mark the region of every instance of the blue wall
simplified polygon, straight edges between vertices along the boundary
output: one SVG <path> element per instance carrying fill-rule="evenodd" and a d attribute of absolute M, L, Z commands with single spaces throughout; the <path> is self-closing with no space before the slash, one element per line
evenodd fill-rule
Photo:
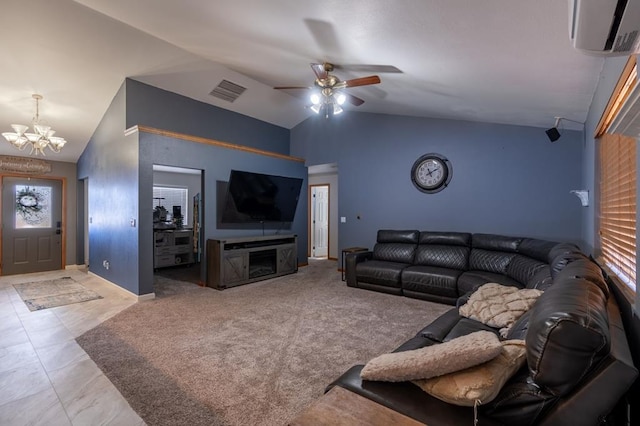
<path fill-rule="evenodd" d="M 287 155 L 289 154 L 289 130 L 246 116 L 201 102 L 133 80 L 127 78 L 126 83 L 127 98 L 126 123 L 127 128 L 136 125 L 143 125 L 160 129 L 252 147 Z"/>
<path fill-rule="evenodd" d="M 117 94 L 78 162 L 78 179 L 88 179 L 90 231 L 90 271 L 139 295 L 153 292 L 153 247 L 152 206 L 153 164 L 158 164 L 199 169 L 204 171 L 204 238 L 218 238 L 228 236 L 261 235 L 263 230 L 216 230 L 216 181 L 227 181 L 232 168 L 272 174 L 305 178 L 296 217 L 291 227 L 279 233 L 298 233 L 299 249 L 298 254 L 299 262 L 306 263 L 307 231 L 307 213 L 306 166 L 301 162 L 143 133 L 124 136 L 125 129 L 137 125 L 145 125 L 171 131 L 225 141 L 287 155 L 289 148 L 289 130 L 215 107 L 131 80 L 127 80 Z M 105 259 L 111 264 L 108 270 L 102 266 Z M 275 229 L 266 229 L 265 234 L 276 233 Z M 131 219 L 135 219 L 136 227 L 130 227 Z"/>
<path fill-rule="evenodd" d="M 580 189 L 582 184 L 581 163 L 583 148 L 583 132 L 564 131 L 560 140 L 550 143 L 542 128 L 527 127 L 350 112 L 329 120 L 319 117 L 312 117 L 291 130 L 291 155 L 305 158 L 308 166 L 337 162 L 339 179 L 339 216 L 347 217 L 347 222 L 339 224 L 339 247 L 373 246 L 377 230 L 383 228 L 480 232 L 522 236 L 582 243 L 581 206 L 577 197 L 568 192 L 573 189 Z M 410 181 L 410 170 L 415 160 L 422 154 L 436 152 L 447 157 L 453 164 L 453 178 L 449 187 L 437 194 L 425 194 L 418 191 Z"/>
<path fill-rule="evenodd" d="M 294 221 L 288 229 L 277 230 L 269 227 L 264 231 L 265 235 L 284 234 L 298 234 L 298 262 L 307 263 L 307 170 L 303 162 L 277 158 L 249 152 L 190 142 L 152 134 L 140 133 L 140 181 L 141 253 L 152 253 L 152 223 L 141 218 L 152 218 L 152 208 L 153 164 L 159 164 L 203 170 L 203 184 L 202 191 L 204 203 L 204 229 L 203 248 L 207 239 L 218 239 L 229 237 L 262 235 L 262 229 L 257 227 L 253 229 L 220 229 L 216 228 L 217 216 L 216 200 L 217 200 L 216 181 L 228 181 L 231 169 L 243 170 L 261 173 L 303 178 L 304 180 Z M 206 255 L 203 259 L 203 272 L 206 265 Z"/>
<path fill-rule="evenodd" d="M 78 162 L 78 179 L 87 179 L 88 188 L 89 230 L 89 259 L 90 271 L 136 294 L 144 294 L 140 289 L 138 242 L 138 227 L 130 227 L 130 220 L 138 217 L 138 148 L 137 135 L 124 136 L 125 122 L 125 101 L 126 92 L 124 84 L 116 95 Z M 102 267 L 105 259 L 111 264 L 109 269 Z"/>

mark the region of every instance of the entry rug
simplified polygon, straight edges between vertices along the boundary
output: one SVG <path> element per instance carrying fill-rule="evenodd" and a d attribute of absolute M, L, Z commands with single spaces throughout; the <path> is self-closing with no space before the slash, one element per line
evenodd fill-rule
<path fill-rule="evenodd" d="M 33 311 L 71 304 L 103 298 L 99 294 L 83 286 L 70 277 L 63 277 L 57 279 L 19 284 L 15 284 L 14 287 L 29 309 Z"/>

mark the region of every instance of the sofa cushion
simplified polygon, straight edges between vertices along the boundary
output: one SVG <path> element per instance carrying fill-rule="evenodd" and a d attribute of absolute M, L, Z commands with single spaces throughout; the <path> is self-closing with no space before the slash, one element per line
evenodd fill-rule
<path fill-rule="evenodd" d="M 579 278 L 566 278 L 555 282 L 551 287 L 542 294 L 531 311 L 528 331 L 526 336 L 528 365 L 531 377 L 536 385 L 545 389 L 557 396 L 566 395 L 583 378 L 585 374 L 605 356 L 610 347 L 610 336 L 608 328 L 607 298 L 597 285 L 585 279 Z"/>
<path fill-rule="evenodd" d="M 419 334 L 410 339 L 406 341 L 394 350 L 392 352 L 400 352 L 404 351 L 417 349 L 432 345 L 433 344 L 438 343 L 433 340 L 423 336 Z"/>
<path fill-rule="evenodd" d="M 551 274 L 554 279 L 558 272 L 559 272 L 568 264 L 576 260 L 587 259 L 587 258 L 576 245 L 568 243 L 562 243 L 553 247 L 549 254 L 548 262 L 551 269 Z"/>
<path fill-rule="evenodd" d="M 521 238 L 490 234 L 485 234 L 477 233 L 472 235 L 472 247 L 477 248 L 494 251 L 510 252 L 515 253 L 517 250 L 519 245 L 523 239 Z"/>
<path fill-rule="evenodd" d="M 379 230 L 377 233 L 377 237 L 376 241 L 379 243 L 395 243 L 414 244 L 418 244 L 420 232 L 416 230 Z"/>
<path fill-rule="evenodd" d="M 609 294 L 609 288 L 604 278 L 601 268 L 594 262 L 586 258 L 576 260 L 570 263 L 561 271 L 557 274 L 557 279 L 561 280 L 569 277 L 576 278 L 583 278 L 597 285 L 608 298 Z"/>
<path fill-rule="evenodd" d="M 452 269 L 428 266 L 409 266 L 402 271 L 401 276 L 401 280 L 402 288 L 409 290 L 454 298 L 458 296 L 457 283 L 457 279 L 463 271 Z"/>
<path fill-rule="evenodd" d="M 474 248 L 471 252 L 469 260 L 469 270 L 479 270 L 502 274 L 506 274 L 506 270 L 509 263 L 516 254 L 514 253 L 500 252 Z"/>
<path fill-rule="evenodd" d="M 530 278 L 525 287 L 530 288 L 538 289 L 544 291 L 553 284 L 553 279 L 551 275 L 551 269 L 549 265 L 545 265 L 542 269 L 538 270 L 535 275 Z"/>
<path fill-rule="evenodd" d="M 514 375 L 525 363 L 526 353 L 525 342 L 521 340 L 502 341 L 502 351 L 496 358 L 477 366 L 433 378 L 414 381 L 416 385 L 431 395 L 448 403 L 464 406 L 473 406 L 477 403 L 483 404 L 493 400 L 510 377 Z"/>
<path fill-rule="evenodd" d="M 517 251 L 522 254 L 526 256 L 537 260 L 547 264 L 549 261 L 548 257 L 550 252 L 555 246 L 559 244 L 558 242 L 549 241 L 529 238 L 523 238 L 518 247 Z"/>
<path fill-rule="evenodd" d="M 373 250 L 372 258 L 375 260 L 400 263 L 411 264 L 413 263 L 415 251 L 417 246 L 413 244 L 395 243 L 376 243 Z"/>
<path fill-rule="evenodd" d="M 522 284 L 515 280 L 503 274 L 484 271 L 472 270 L 470 271 L 466 271 L 461 274 L 458 280 L 458 292 L 460 296 L 464 295 L 475 290 L 482 285 L 486 283 L 493 282 L 508 286 L 512 286 L 518 288 L 522 288 Z"/>
<path fill-rule="evenodd" d="M 356 266 L 356 271 L 357 281 L 397 288 L 401 287 L 400 279 L 402 270 L 409 266 L 408 264 L 395 262 L 371 260 L 366 262 L 358 263 Z"/>
<path fill-rule="evenodd" d="M 443 343 L 435 344 L 418 349 L 381 355 L 369 361 L 361 371 L 361 377 L 366 380 L 372 380 L 396 382 L 434 377 L 478 365 L 494 358 L 500 354 L 502 346 L 495 334 L 485 331 L 480 331 Z"/>
<path fill-rule="evenodd" d="M 415 265 L 422 265 L 456 269 L 462 271 L 468 269 L 470 248 L 462 246 L 451 246 L 432 244 L 422 244 L 417 247 L 414 262 Z"/>
<path fill-rule="evenodd" d="M 531 280 L 540 270 L 548 266 L 547 264 L 526 256 L 520 255 L 516 255 L 511 260 L 507 266 L 506 271 L 506 275 L 521 283 L 523 286 L 528 287 Z"/>
<path fill-rule="evenodd" d="M 447 334 L 442 341 L 446 342 L 478 331 L 485 331 L 490 332 L 498 336 L 498 330 L 482 323 L 476 320 L 464 317 L 461 317 L 459 321 L 455 324 Z"/>
<path fill-rule="evenodd" d="M 470 296 L 466 304 L 462 305 L 459 309 L 460 314 L 465 317 L 477 320 L 489 326 L 496 328 L 509 328 L 526 312 L 530 309 L 542 293 L 540 290 L 530 289 L 520 289 L 495 283 L 488 283 L 483 285 Z"/>
<path fill-rule="evenodd" d="M 531 311 L 531 309 L 522 315 L 508 330 L 504 337 L 506 340 L 521 339 L 525 339 L 528 330 Z"/>
<path fill-rule="evenodd" d="M 448 246 L 460 246 L 471 247 L 471 233 L 451 232 L 444 232 L 422 231 L 419 237 L 419 244 L 447 245 Z"/>

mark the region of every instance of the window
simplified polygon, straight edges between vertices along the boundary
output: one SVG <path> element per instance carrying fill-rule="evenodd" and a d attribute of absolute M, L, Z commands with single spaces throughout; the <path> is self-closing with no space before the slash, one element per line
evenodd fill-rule
<path fill-rule="evenodd" d="M 615 133 L 619 125 L 615 123 L 620 118 L 625 118 L 620 114 L 638 85 L 638 73 L 635 55 L 631 55 L 628 60 L 596 128 L 594 137 L 598 140 L 598 158 L 600 169 L 599 191 L 600 199 L 600 209 L 599 240 L 601 251 L 601 262 L 632 290 L 636 292 L 636 178 L 637 174 L 636 157 L 636 138 L 630 137 Z"/>
<path fill-rule="evenodd" d="M 599 140 L 600 184 L 600 227 L 599 234 L 603 261 L 614 273 L 632 289 L 636 290 L 636 139 L 618 134 L 603 134 Z"/>
<path fill-rule="evenodd" d="M 180 206 L 182 217 L 183 215 L 183 226 L 190 226 L 188 195 L 188 189 L 184 187 L 179 187 L 157 186 L 154 185 L 153 190 L 153 196 L 154 200 L 153 207 L 160 205 L 164 207 L 170 215 L 173 215 L 173 206 Z"/>

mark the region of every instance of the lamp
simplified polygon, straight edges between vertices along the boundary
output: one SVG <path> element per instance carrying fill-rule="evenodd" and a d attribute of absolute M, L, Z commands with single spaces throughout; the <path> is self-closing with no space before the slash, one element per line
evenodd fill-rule
<path fill-rule="evenodd" d="M 43 95 L 33 93 L 32 98 L 36 100 L 36 112 L 32 121 L 32 125 L 35 133 L 26 133 L 29 128 L 27 125 L 13 124 L 11 126 L 15 132 L 6 132 L 2 133 L 3 137 L 16 148 L 22 151 L 29 145 L 31 146 L 30 154 L 40 155 L 39 154 L 45 155 L 44 148 L 48 147 L 54 152 L 59 153 L 67 142 L 64 138 L 53 136 L 56 132 L 49 126 L 40 124 L 39 117 L 39 101 L 43 99 Z"/>
<path fill-rule="evenodd" d="M 343 112 L 342 106 L 346 100 L 346 95 L 340 92 L 335 92 L 330 88 L 325 88 L 318 92 L 313 92 L 310 97 L 312 104 L 310 109 L 317 114 L 323 113 L 327 119 L 331 116 L 337 115 Z"/>
<path fill-rule="evenodd" d="M 585 124 L 578 121 L 573 120 L 562 117 L 555 117 L 556 121 L 555 122 L 554 127 L 550 128 L 545 131 L 550 141 L 553 142 L 557 141 L 561 136 L 560 131 L 559 133 L 558 127 L 560 123 L 562 120 L 569 121 L 580 124 Z"/>

